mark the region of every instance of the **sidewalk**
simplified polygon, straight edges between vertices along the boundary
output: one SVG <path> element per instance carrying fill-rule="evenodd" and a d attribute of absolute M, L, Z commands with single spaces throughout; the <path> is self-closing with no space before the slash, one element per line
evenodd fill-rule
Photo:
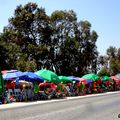
<path fill-rule="evenodd" d="M 6 104 L 4 104 L 0 105 L 0 110 L 8 109 L 12 108 L 16 108 L 20 107 L 33 105 L 42 104 L 53 102 L 63 101 L 68 100 L 76 99 L 85 98 L 96 96 L 101 96 L 111 94 L 120 93 L 120 91 L 116 91 L 114 92 L 109 92 L 98 94 L 92 94 L 88 95 L 80 96 L 66 97 L 65 99 L 59 99 L 45 100 L 36 101 L 30 102 L 17 102 Z"/>

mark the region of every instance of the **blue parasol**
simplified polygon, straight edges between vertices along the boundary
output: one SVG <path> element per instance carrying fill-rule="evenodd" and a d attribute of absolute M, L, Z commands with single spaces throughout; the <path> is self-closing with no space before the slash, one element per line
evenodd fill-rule
<path fill-rule="evenodd" d="M 69 76 L 68 78 L 73 81 L 78 82 L 80 82 L 79 78 L 74 76 Z"/>
<path fill-rule="evenodd" d="M 41 82 L 44 82 L 44 79 L 40 77 L 36 74 L 32 72 L 23 72 L 23 76 L 19 78 L 27 81 L 35 82 L 33 81 L 37 80 Z"/>
<path fill-rule="evenodd" d="M 24 75 L 23 74 L 21 71 L 10 71 L 8 72 L 4 74 L 3 73 L 3 78 L 4 80 L 15 79 L 20 77 Z"/>

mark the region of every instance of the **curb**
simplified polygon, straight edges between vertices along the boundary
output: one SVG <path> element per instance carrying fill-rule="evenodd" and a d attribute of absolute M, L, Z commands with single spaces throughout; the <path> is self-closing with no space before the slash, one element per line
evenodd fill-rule
<path fill-rule="evenodd" d="M 86 98 L 100 96 L 110 95 L 120 93 L 120 91 L 117 91 L 113 92 L 108 92 L 100 94 L 92 94 L 88 95 L 80 96 L 66 97 L 65 99 L 56 99 L 55 101 L 55 99 L 44 101 L 46 100 L 42 101 L 28 102 L 17 102 L 13 103 L 5 104 L 0 105 L 0 110 L 2 110 L 16 108 L 28 106 L 40 104 L 50 103 L 54 102 L 58 102 L 63 101 L 77 99 Z"/>

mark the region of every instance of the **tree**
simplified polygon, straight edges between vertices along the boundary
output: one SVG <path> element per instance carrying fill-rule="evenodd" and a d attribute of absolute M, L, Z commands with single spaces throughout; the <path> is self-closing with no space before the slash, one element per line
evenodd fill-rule
<path fill-rule="evenodd" d="M 119 70 L 120 64 L 120 58 L 119 60 L 120 56 L 119 58 L 120 49 L 115 48 L 117 47 L 110 46 L 107 50 L 108 59 L 110 60 L 110 74 L 113 75 L 114 75 L 120 72 L 120 68 Z"/>
<path fill-rule="evenodd" d="M 9 19 L 9 25 L 5 28 L 4 32 L 6 33 L 7 32 L 12 33 L 12 37 L 11 35 L 9 40 L 7 37 L 7 42 L 13 42 L 15 43 L 21 48 L 22 52 L 22 53 L 26 54 L 28 59 L 35 59 L 37 66 L 41 63 L 38 61 L 42 61 L 44 58 L 44 61 L 48 61 L 45 59 L 51 59 L 48 57 L 50 56 L 49 49 L 51 47 L 51 43 L 52 31 L 53 31 L 51 26 L 49 16 L 47 16 L 44 9 L 42 8 L 38 8 L 37 4 L 33 3 L 29 3 L 24 6 L 20 5 L 15 9 L 15 11 L 14 16 Z M 41 46 L 43 46 L 41 45 L 46 46 L 47 50 L 46 51 L 48 52 L 44 52 L 44 47 L 43 48 L 43 50 Z M 39 47 L 40 49 L 42 51 L 39 51 Z M 42 65 L 45 66 L 45 63 Z M 43 52 L 44 53 L 44 57 L 43 54 Z M 48 55 L 49 52 L 49 56 Z"/>
<path fill-rule="evenodd" d="M 5 59 L 10 66 L 14 68 L 21 69 L 22 71 L 27 70 L 29 70 L 45 68 L 53 70 L 56 70 L 57 74 L 68 75 L 74 75 L 79 76 L 87 72 L 87 68 L 92 65 L 92 69 L 95 70 L 96 68 L 96 63 L 98 54 L 97 50 L 96 43 L 98 36 L 96 32 L 97 31 L 91 30 L 91 24 L 87 21 L 82 21 L 78 22 L 76 13 L 72 10 L 66 11 L 54 11 L 49 17 L 46 13 L 44 8 L 38 8 L 37 4 L 33 3 L 29 3 L 25 5 L 24 6 L 20 5 L 15 9 L 14 16 L 12 16 L 9 20 L 9 24 L 4 29 L 4 33 L 0 36 L 3 42 L 5 43 L 6 47 L 3 46 L 7 51 L 5 55 L 8 56 Z M 30 66 L 35 66 L 33 67 Z"/>
<path fill-rule="evenodd" d="M 110 76 L 110 72 L 108 68 L 106 67 L 102 67 L 100 71 L 98 73 L 99 76 Z"/>
<path fill-rule="evenodd" d="M 98 36 L 96 32 L 95 31 L 91 31 L 91 24 L 87 21 L 82 21 L 78 23 L 77 20 L 76 14 L 72 11 L 55 11 L 51 16 L 52 20 L 53 20 L 56 27 L 56 30 L 58 34 L 55 36 L 57 36 L 56 41 L 57 39 L 56 46 L 56 47 L 58 50 L 57 58 L 59 58 L 59 64 L 57 64 L 57 66 L 59 65 L 59 69 L 60 69 L 62 74 L 66 74 L 68 75 L 73 74 L 78 75 L 85 74 L 83 73 L 87 70 L 87 66 L 91 65 L 92 63 L 93 69 L 95 69 L 97 56 L 98 55 L 97 48 L 95 44 Z M 82 74 L 81 71 L 84 71 Z M 73 64 L 74 62 L 74 66 Z"/>
<path fill-rule="evenodd" d="M 118 48 L 117 53 L 117 58 L 120 63 L 120 48 Z"/>
<path fill-rule="evenodd" d="M 73 47 L 72 43 L 74 43 L 73 39 L 74 37 L 73 38 L 74 32 L 73 34 L 74 30 L 74 24 L 75 24 L 77 19 L 76 16 L 75 12 L 71 10 L 69 11 L 57 11 L 53 12 L 51 16 L 51 20 L 53 21 L 53 26 L 55 26 L 54 39 L 55 49 L 54 54 L 55 52 L 55 60 L 54 58 L 53 63 L 56 68 L 56 69 L 60 69 L 59 74 L 67 75 L 71 73 L 72 72 L 71 69 L 72 68 L 70 64 L 70 60 L 74 59 L 73 58 L 71 54 L 70 56 L 70 51 L 68 51 L 72 48 L 71 47 L 72 46 Z M 71 44 L 71 45 L 70 47 L 70 42 Z"/>
<path fill-rule="evenodd" d="M 16 63 L 16 68 L 21 70 L 24 71 L 35 71 L 37 67 L 35 60 L 28 61 L 30 60 L 25 61 L 22 59 L 23 60 L 18 60 Z"/>
<path fill-rule="evenodd" d="M 114 47 L 110 46 L 107 50 L 107 55 L 110 57 L 108 58 L 112 57 L 110 58 L 115 58 L 117 53 L 117 49 Z"/>
<path fill-rule="evenodd" d="M 6 35 L 0 34 L 0 62 L 1 70 L 9 69 L 9 63 L 7 61 L 8 57 L 7 53 L 8 53 L 7 47 L 8 47 L 5 41 L 4 41 L 6 37 L 4 36 Z"/>

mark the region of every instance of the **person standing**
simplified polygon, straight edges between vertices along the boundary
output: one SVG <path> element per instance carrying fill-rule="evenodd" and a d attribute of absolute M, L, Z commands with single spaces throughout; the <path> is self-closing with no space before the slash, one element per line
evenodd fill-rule
<path fill-rule="evenodd" d="M 34 93 L 35 97 L 34 95 L 36 101 L 37 100 L 39 99 L 39 84 L 38 86 L 37 81 L 35 81 L 33 88 L 34 86 Z"/>

